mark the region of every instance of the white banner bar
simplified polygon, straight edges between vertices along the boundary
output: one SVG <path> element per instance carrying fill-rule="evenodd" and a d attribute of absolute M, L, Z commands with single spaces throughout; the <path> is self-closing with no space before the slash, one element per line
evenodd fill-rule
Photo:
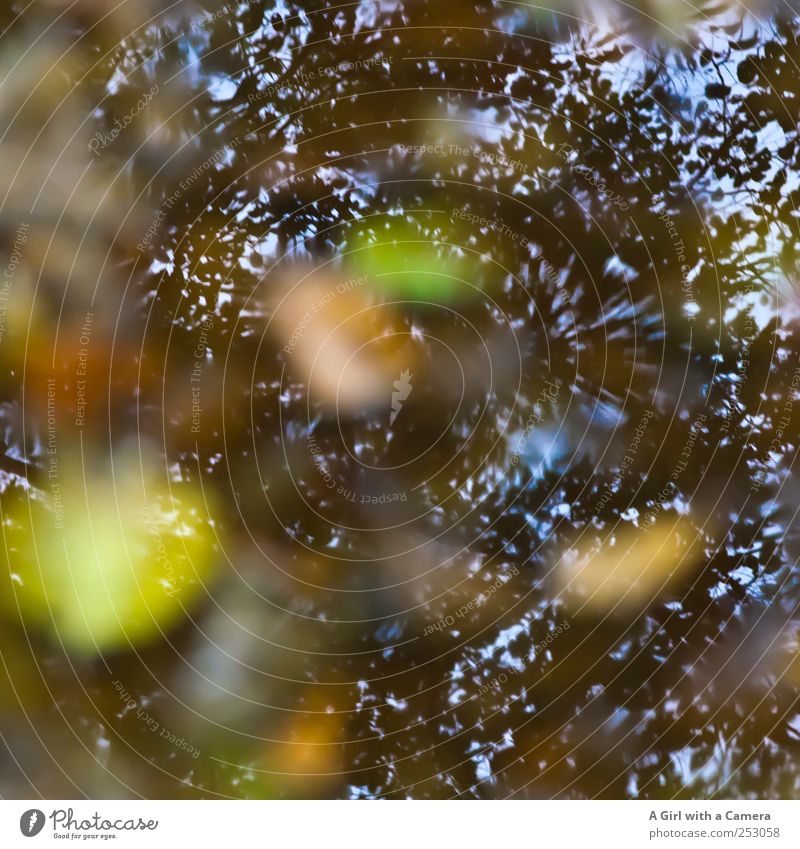
<path fill-rule="evenodd" d="M 0 801 L 0 847 L 15 847 L 75 843 L 124 847 L 224 847 L 230 849 L 253 847 L 327 847 L 349 849 L 359 844 L 375 845 L 382 849 L 405 849 L 441 845 L 469 849 L 473 847 L 557 846 L 575 849 L 666 847 L 792 847 L 800 847 L 800 802 L 739 802 L 553 801 L 463 802 L 452 808 L 439 801 L 379 803 L 240 801 L 81 801 L 33 802 Z"/>

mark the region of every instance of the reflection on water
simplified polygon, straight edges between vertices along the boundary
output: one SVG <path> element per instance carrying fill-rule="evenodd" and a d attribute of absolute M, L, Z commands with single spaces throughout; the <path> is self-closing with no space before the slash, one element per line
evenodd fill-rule
<path fill-rule="evenodd" d="M 796 508 L 800 372 L 797 297 L 799 22 L 766 9 L 642 23 L 637 10 L 604 7 L 578 26 L 567 3 L 546 14 L 514 4 L 369 3 L 318 10 L 255 1 L 239 6 L 116 9 L 81 2 L 64 13 L 5 8 L 0 42 L 4 274 L 0 297 L 3 558 L 0 727 L 15 756 L 0 768 L 3 795 L 199 797 L 797 797 L 798 783 Z"/>

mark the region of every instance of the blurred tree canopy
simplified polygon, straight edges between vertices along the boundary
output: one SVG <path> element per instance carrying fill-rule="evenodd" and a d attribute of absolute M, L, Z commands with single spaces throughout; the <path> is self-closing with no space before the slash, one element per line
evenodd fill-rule
<path fill-rule="evenodd" d="M 199 540 L 221 561 L 205 591 L 187 596 L 181 624 L 165 620 L 162 642 L 103 647 L 88 660 L 18 622 L 12 565 L 4 592 L 2 692 L 25 712 L 0 716 L 3 737 L 17 764 L 0 772 L 3 793 L 275 796 L 769 798 L 798 795 L 797 530 L 798 257 L 800 21 L 793 13 L 736 14 L 720 3 L 688 20 L 651 22 L 619 9 L 606 27 L 558 3 L 549 15 L 517 3 L 364 2 L 316 5 L 251 1 L 239 4 L 117 10 L 103 4 L 8 6 L 2 11 L 3 236 L 10 256 L 22 221 L 30 226 L 2 350 L 3 520 L 7 542 L 25 536 L 28 499 L 48 505 L 48 378 L 57 378 L 59 444 L 82 444 L 97 478 L 139 473 L 119 461 L 120 447 L 137 443 L 160 471 L 145 485 L 157 503 L 186 487 L 208 526 Z M 389 438 L 383 411 L 337 411 L 324 385 L 315 394 L 286 353 L 287 333 L 311 302 L 278 321 L 285 293 L 312 264 L 324 269 L 322 289 L 365 276 L 356 296 L 359 328 L 373 339 L 402 337 L 385 357 L 388 394 L 403 362 L 418 380 L 403 413 L 403 437 Z M 564 570 L 589 558 L 604 604 L 564 591 Z M 165 746 L 136 712 L 144 709 L 201 751 Z M 75 425 L 81 348 L 89 348 L 86 425 Z M 405 495 L 387 507 L 332 496 L 327 473 L 348 493 Z M 202 428 L 193 428 L 192 370 L 202 371 Z M 463 379 L 432 340 L 444 339 L 468 376 Z M 616 565 L 650 532 L 629 570 Z M 89 345 L 78 344 L 88 314 L 96 316 Z M 113 680 L 124 681 L 135 708 L 122 704 Z"/>

